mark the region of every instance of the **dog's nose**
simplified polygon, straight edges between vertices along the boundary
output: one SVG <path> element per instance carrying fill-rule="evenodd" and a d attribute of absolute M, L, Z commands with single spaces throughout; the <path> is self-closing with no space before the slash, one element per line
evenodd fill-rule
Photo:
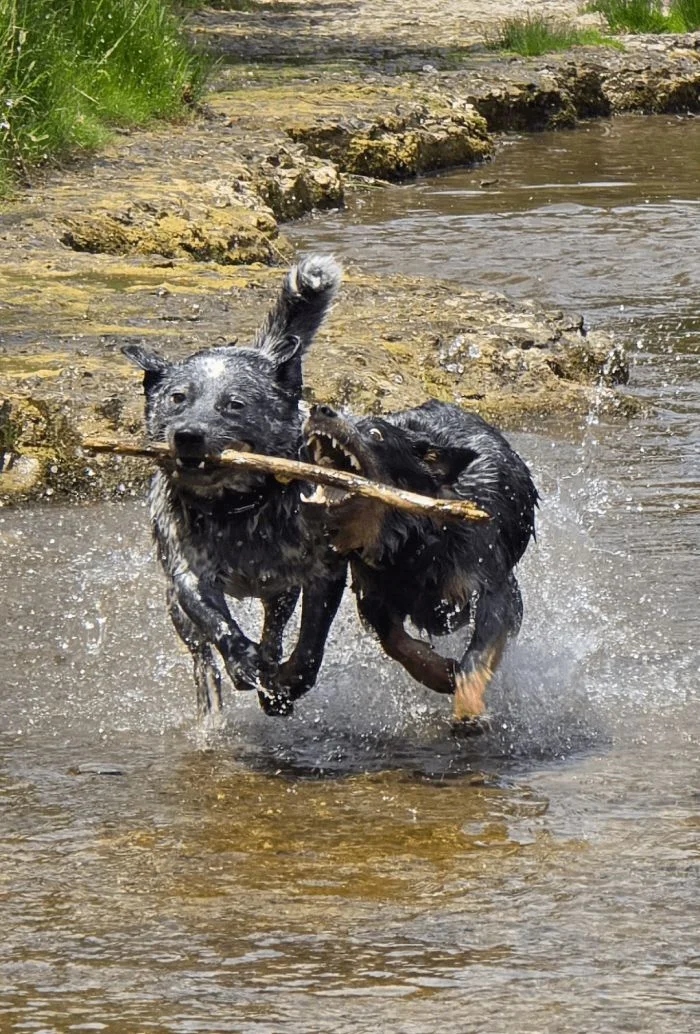
<path fill-rule="evenodd" d="M 181 457 L 204 458 L 207 454 L 207 441 L 205 433 L 199 429 L 182 429 L 174 432 L 173 437 L 173 446 L 176 453 Z"/>
<path fill-rule="evenodd" d="M 330 418 L 335 418 L 337 415 L 335 411 L 329 406 L 325 404 L 316 404 L 311 407 L 311 416 L 320 416 Z"/>

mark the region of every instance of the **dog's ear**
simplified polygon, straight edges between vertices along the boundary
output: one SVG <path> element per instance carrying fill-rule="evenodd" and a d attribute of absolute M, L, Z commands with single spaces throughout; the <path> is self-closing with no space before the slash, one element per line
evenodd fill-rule
<path fill-rule="evenodd" d="M 122 347 L 122 353 L 135 365 L 139 366 L 144 372 L 144 392 L 147 394 L 159 383 L 170 364 L 166 359 L 155 352 L 146 349 L 138 345 L 127 345 Z"/>
<path fill-rule="evenodd" d="M 285 390 L 298 395 L 302 388 L 302 357 L 301 338 L 296 335 L 288 335 L 263 350 L 263 354 L 275 364 L 277 381 Z"/>
<path fill-rule="evenodd" d="M 422 441 L 416 446 L 423 461 L 429 468 L 436 478 L 449 484 L 455 482 L 464 469 L 477 458 L 478 454 L 472 449 L 455 446 L 441 446 L 432 442 Z"/>

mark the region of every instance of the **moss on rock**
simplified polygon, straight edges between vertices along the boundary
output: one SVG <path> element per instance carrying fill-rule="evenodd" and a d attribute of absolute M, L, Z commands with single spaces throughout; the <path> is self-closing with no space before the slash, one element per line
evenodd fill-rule
<path fill-rule="evenodd" d="M 459 112 L 446 112 L 444 99 L 440 99 L 432 108 L 422 104 L 399 105 L 394 112 L 364 112 L 362 118 L 340 119 L 322 116 L 305 123 L 301 122 L 288 126 L 287 131 L 292 139 L 303 144 L 311 152 L 331 161 L 344 172 L 388 180 L 402 180 L 420 173 L 447 167 L 474 163 L 485 159 L 493 153 L 494 142 L 487 132 L 485 120 L 466 104 Z"/>
<path fill-rule="evenodd" d="M 262 199 L 280 222 L 296 219 L 315 210 L 324 210 L 343 207 L 345 197 L 343 180 L 337 167 L 333 163 L 312 159 L 301 164 L 283 151 L 280 155 L 266 159 L 257 170 L 255 176 L 256 187 Z"/>
<path fill-rule="evenodd" d="M 119 255 L 157 254 L 167 258 L 190 257 L 198 261 L 238 264 L 275 261 L 286 250 L 278 240 L 277 225 L 272 213 L 240 206 L 215 207 L 194 215 L 184 209 L 174 212 L 143 204 L 135 204 L 116 212 L 92 212 L 65 218 L 66 228 L 60 238 L 61 242 L 74 250 Z"/>

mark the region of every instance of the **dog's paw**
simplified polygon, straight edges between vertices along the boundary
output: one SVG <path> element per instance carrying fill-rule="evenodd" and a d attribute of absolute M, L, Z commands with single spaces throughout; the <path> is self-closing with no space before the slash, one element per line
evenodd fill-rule
<path fill-rule="evenodd" d="M 298 664 L 291 658 L 279 665 L 276 685 L 278 692 L 282 692 L 288 696 L 290 700 L 295 700 L 306 694 L 314 686 L 318 671 L 319 665 L 315 659 L 309 664 Z"/>
<path fill-rule="evenodd" d="M 486 714 L 463 718 L 459 720 L 453 720 L 451 730 L 454 737 L 460 739 L 465 739 L 480 736 L 491 731 L 492 725 L 490 716 Z"/>
<path fill-rule="evenodd" d="M 230 642 L 224 640 L 218 644 L 223 658 L 227 674 L 237 691 L 252 691 L 261 689 L 260 674 L 261 661 L 257 644 L 248 641 L 244 649 L 234 649 Z"/>
<path fill-rule="evenodd" d="M 263 687 L 258 690 L 258 699 L 262 710 L 267 716 L 284 717 L 292 715 L 294 709 L 292 701 L 286 693 L 276 692 Z"/>
<path fill-rule="evenodd" d="M 260 689 L 260 682 L 257 670 L 251 666 L 227 662 L 225 666 L 228 675 L 232 682 L 235 689 L 241 692 L 248 692 Z"/>

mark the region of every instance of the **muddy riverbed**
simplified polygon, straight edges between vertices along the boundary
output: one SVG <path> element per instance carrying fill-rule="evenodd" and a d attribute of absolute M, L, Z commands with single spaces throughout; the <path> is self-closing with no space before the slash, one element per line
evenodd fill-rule
<path fill-rule="evenodd" d="M 319 686 L 287 721 L 266 719 L 249 696 L 228 695 L 223 721 L 213 729 L 196 726 L 188 662 L 167 625 L 142 502 L 1 512 L 0 777 L 0 1031 L 282 1032 L 525 1032 L 691 1034 L 700 1015 L 696 910 L 700 870 L 698 668 L 699 408 L 697 293 L 698 195 L 690 155 L 698 152 L 697 122 L 594 126 L 579 134 L 508 140 L 487 172 L 420 182 L 293 231 L 299 246 L 328 246 L 382 275 L 449 264 L 456 287 L 487 285 L 582 311 L 590 324 L 612 325 L 634 353 L 629 391 L 653 407 L 627 424 L 610 423 L 598 409 L 549 425 L 539 420 L 511 436 L 534 470 L 543 497 L 537 542 L 520 567 L 527 615 L 493 688 L 494 732 L 478 744 L 450 738 L 448 705 L 396 672 L 359 628 L 349 599 L 334 632 Z"/>

